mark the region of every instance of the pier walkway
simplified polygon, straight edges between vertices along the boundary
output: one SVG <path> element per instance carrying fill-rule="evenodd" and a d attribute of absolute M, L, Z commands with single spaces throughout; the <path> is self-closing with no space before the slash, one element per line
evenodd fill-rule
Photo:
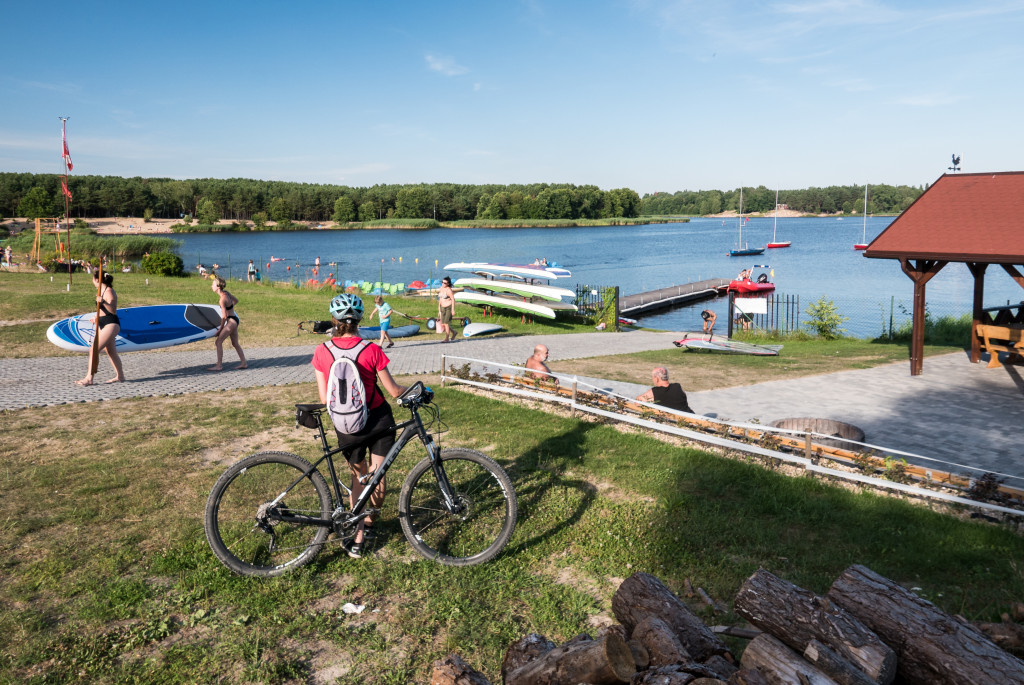
<path fill-rule="evenodd" d="M 619 315 L 630 317 L 673 306 L 710 298 L 726 291 L 729 283 L 729 279 L 708 279 L 696 282 L 663 288 L 653 291 L 620 297 L 619 302 Z"/>

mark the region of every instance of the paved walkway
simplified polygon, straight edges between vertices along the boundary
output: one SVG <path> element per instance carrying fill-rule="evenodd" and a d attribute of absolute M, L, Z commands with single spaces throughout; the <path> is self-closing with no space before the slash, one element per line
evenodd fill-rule
<path fill-rule="evenodd" d="M 909 360 L 878 367 L 689 394 L 690 404 L 699 413 L 716 418 L 767 423 L 782 418 L 811 417 L 832 419 L 856 425 L 865 432 L 866 442 L 1024 478 L 1024 456 L 1019 435 L 1024 424 L 1024 380 L 1019 367 L 986 368 L 984 364 L 971 364 L 964 353 L 925 358 L 922 376 L 909 376 Z M 72 382 L 83 374 L 85 356 L 25 359 L 0 359 L 0 410 L 142 396 L 168 395 L 306 382 L 313 380 L 309 364 L 318 337 L 310 336 L 310 346 L 248 349 L 249 370 L 208 373 L 213 351 L 170 348 L 156 353 L 122 354 L 128 382 L 80 388 Z M 403 340 L 389 351 L 394 374 L 439 373 L 442 353 L 516 364 L 523 363 L 540 341 L 550 346 L 555 369 L 558 360 L 669 348 L 679 333 L 634 331 L 617 334 L 589 333 L 567 336 L 530 336 L 467 339 L 444 345 L 435 338 Z M 595 385 L 632 397 L 648 386 L 595 380 Z M 103 380 L 112 373 L 105 355 L 97 378 Z M 226 351 L 226 370 L 236 365 L 233 351 Z M 1024 480 L 1010 480 L 1008 484 L 1022 488 Z"/>

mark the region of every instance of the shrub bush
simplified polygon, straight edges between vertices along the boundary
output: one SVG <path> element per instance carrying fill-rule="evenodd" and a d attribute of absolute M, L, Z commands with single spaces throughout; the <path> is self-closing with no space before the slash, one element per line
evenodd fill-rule
<path fill-rule="evenodd" d="M 181 277 L 186 275 L 184 269 L 183 260 L 177 255 L 170 252 L 154 252 L 142 258 L 141 266 L 143 271 L 149 274 Z"/>
<path fill-rule="evenodd" d="M 838 310 L 835 303 L 822 297 L 811 303 L 804 312 L 810 317 L 805 326 L 814 331 L 820 337 L 826 340 L 834 340 L 847 331 L 839 326 L 849 319 L 839 315 Z"/>

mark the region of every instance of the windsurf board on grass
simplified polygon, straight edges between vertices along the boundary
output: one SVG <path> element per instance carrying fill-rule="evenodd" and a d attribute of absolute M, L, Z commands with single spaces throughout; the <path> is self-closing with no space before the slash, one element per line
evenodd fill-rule
<path fill-rule="evenodd" d="M 472 273 L 479 273 L 511 275 L 532 279 L 541 279 L 548 280 L 571 277 L 571 272 L 561 267 L 533 265 L 523 265 L 502 263 L 464 262 L 458 262 L 444 266 L 445 271 L 460 271 Z"/>
<path fill-rule="evenodd" d="M 555 313 L 552 308 L 544 304 L 528 302 L 520 300 L 484 294 L 472 291 L 463 291 L 455 295 L 455 301 L 473 304 L 491 306 L 520 312 L 551 319 L 555 319 Z"/>
<path fill-rule="evenodd" d="M 715 339 L 709 340 L 698 338 L 686 338 L 673 342 L 674 346 L 690 349 L 696 349 L 733 354 L 748 354 L 760 356 L 777 356 L 783 345 L 759 345 L 740 341 Z"/>
<path fill-rule="evenodd" d="M 496 332 L 503 329 L 501 325 L 486 323 L 471 323 L 463 329 L 463 337 L 470 337 L 475 335 L 479 335 Z"/>
<path fill-rule="evenodd" d="M 418 334 L 420 330 L 419 324 L 411 324 L 389 328 L 388 335 L 392 338 L 403 338 Z M 376 340 L 380 338 L 380 326 L 360 326 L 359 329 L 360 336 L 364 339 Z"/>
<path fill-rule="evenodd" d="M 567 289 L 548 285 L 540 285 L 489 279 L 485 278 L 460 278 L 455 281 L 454 286 L 473 288 L 477 290 L 510 293 L 527 297 L 537 297 L 556 302 L 560 301 L 564 297 L 575 297 L 575 292 Z"/>
<path fill-rule="evenodd" d="M 119 308 L 116 313 L 120 321 L 120 330 L 116 338 L 116 346 L 119 352 L 147 350 L 195 342 L 212 337 L 217 333 L 221 322 L 220 307 L 215 305 L 198 304 L 170 304 Z M 46 334 L 49 341 L 61 348 L 75 352 L 89 352 L 95 335 L 94 312 L 63 319 L 51 325 Z"/>

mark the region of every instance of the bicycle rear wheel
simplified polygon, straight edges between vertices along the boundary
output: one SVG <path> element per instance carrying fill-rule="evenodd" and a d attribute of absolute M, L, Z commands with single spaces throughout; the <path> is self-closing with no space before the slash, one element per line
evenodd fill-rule
<path fill-rule="evenodd" d="M 455 498 L 458 510 L 453 513 L 446 506 L 429 458 L 423 460 L 414 467 L 404 482 L 399 499 L 399 518 L 405 536 L 414 549 L 425 557 L 446 565 L 459 566 L 479 564 L 493 559 L 505 547 L 513 532 L 517 517 L 517 501 L 511 481 L 502 467 L 482 453 L 469 449 L 458 448 L 441 450 L 442 467 Z"/>
<path fill-rule="evenodd" d="M 218 559 L 235 573 L 266 577 L 275 576 L 308 563 L 316 557 L 331 531 L 328 527 L 276 520 L 274 515 L 289 515 L 323 519 L 331 519 L 332 499 L 325 478 L 316 470 L 303 477 L 311 467 L 310 463 L 296 455 L 280 452 L 262 452 L 250 456 L 231 466 L 216 482 L 207 501 L 204 525 L 207 540 Z"/>

